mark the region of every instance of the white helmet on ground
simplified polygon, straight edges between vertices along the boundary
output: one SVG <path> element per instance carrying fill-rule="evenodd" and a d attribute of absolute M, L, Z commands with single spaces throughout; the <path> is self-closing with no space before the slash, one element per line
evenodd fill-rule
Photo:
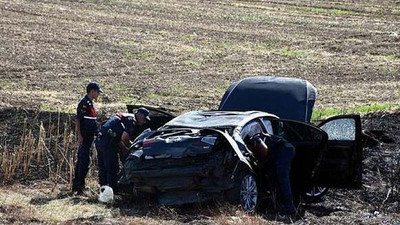
<path fill-rule="evenodd" d="M 113 189 L 110 187 L 106 185 L 100 187 L 100 192 L 98 200 L 103 203 L 111 203 L 113 201 L 114 197 Z"/>

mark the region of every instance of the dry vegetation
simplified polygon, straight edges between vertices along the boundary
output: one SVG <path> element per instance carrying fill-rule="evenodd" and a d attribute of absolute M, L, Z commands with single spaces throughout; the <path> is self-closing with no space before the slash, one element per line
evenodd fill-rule
<path fill-rule="evenodd" d="M 277 224 L 273 212 L 262 215 L 245 215 L 238 207 L 217 203 L 171 208 L 158 207 L 151 203 L 120 199 L 112 206 L 98 205 L 94 191 L 83 197 L 68 196 L 73 162 L 76 152 L 74 135 L 71 131 L 71 115 L 89 80 L 96 80 L 101 83 L 106 93 L 96 104 L 103 118 L 125 109 L 125 103 L 139 103 L 163 107 L 176 112 L 216 108 L 222 95 L 229 84 L 241 78 L 262 74 L 268 74 L 304 78 L 314 84 L 319 92 L 317 110 L 352 108 L 362 112 L 398 108 L 400 104 L 400 4 L 399 0 L 311 1 L 301 0 L 289 1 L 171 0 L 156 1 L 138 0 L 0 0 L 0 182 L 0 223 L 34 224 L 53 223 L 78 224 L 172 224 L 181 223 L 204 224 Z M 376 136 L 383 144 L 365 150 L 364 187 L 360 190 L 332 190 L 323 202 L 301 205 L 301 214 L 297 224 L 400 224 L 399 165 L 399 113 L 375 113 L 364 116 L 364 127 L 370 130 L 384 130 Z M 91 167 L 89 187 L 96 192 L 96 169 Z"/>
<path fill-rule="evenodd" d="M 230 83 L 244 77 L 262 74 L 271 74 L 304 78 L 314 84 L 319 90 L 318 107 L 348 107 L 372 104 L 399 104 L 400 32 L 400 3 L 394 0 L 384 1 L 365 0 L 332 2 L 326 1 L 203 1 L 197 0 L 183 1 L 167 0 L 163 1 L 97 0 L 78 1 L 44 0 L 27 1 L 1 0 L 0 5 L 0 39 L 1 43 L 0 54 L 0 106 L 15 106 L 53 110 L 59 108 L 72 111 L 88 80 L 97 80 L 103 84 L 108 96 L 102 99 L 98 107 L 121 109 L 123 104 L 139 102 L 168 108 L 175 111 L 209 108 L 216 108 L 225 89 Z"/>

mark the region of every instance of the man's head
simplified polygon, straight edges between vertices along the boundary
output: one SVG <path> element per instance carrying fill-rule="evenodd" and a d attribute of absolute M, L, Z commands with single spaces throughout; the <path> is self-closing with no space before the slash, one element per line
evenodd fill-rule
<path fill-rule="evenodd" d="M 135 114 L 136 120 L 138 125 L 140 125 L 140 126 L 145 124 L 146 122 L 150 120 L 150 116 L 149 118 L 150 113 L 149 110 L 148 110 L 144 107 L 140 107 Z"/>
<path fill-rule="evenodd" d="M 91 99 L 95 99 L 100 95 L 98 94 L 103 93 L 102 89 L 101 89 L 99 84 L 96 82 L 91 82 L 87 85 L 86 92 L 87 90 L 87 94 Z"/>

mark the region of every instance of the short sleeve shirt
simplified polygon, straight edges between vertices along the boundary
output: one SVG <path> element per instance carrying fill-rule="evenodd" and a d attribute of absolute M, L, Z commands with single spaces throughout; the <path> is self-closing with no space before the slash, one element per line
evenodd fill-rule
<path fill-rule="evenodd" d="M 95 110 L 93 104 L 93 102 L 87 95 L 81 99 L 78 105 L 77 110 L 77 117 L 79 120 L 88 119 L 92 118 L 97 119 L 97 114 Z"/>
<path fill-rule="evenodd" d="M 80 121 L 81 125 L 81 132 L 84 134 L 89 134 L 91 135 L 95 133 L 97 129 L 97 122 L 96 124 L 97 118 L 97 114 L 93 105 L 93 102 L 87 95 L 81 99 L 77 107 L 77 119 Z"/>
<path fill-rule="evenodd" d="M 130 137 L 132 135 L 136 124 L 136 121 L 134 116 L 127 116 L 122 114 L 118 114 L 120 115 L 115 116 L 105 123 L 102 128 L 101 131 L 102 134 L 107 134 L 107 137 L 113 139 L 113 142 L 119 142 L 121 139 L 122 134 L 124 131 L 128 133 Z"/>

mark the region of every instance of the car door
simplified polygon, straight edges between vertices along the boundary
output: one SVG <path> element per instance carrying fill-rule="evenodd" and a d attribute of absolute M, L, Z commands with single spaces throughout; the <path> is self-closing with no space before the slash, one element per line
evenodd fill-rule
<path fill-rule="evenodd" d="M 155 130 L 162 126 L 166 123 L 175 118 L 175 115 L 166 111 L 163 109 L 156 108 L 148 106 L 138 105 L 127 105 L 127 109 L 129 113 L 134 113 L 137 109 L 141 107 L 145 107 L 149 110 L 150 114 L 150 121 L 147 122 L 144 126 L 138 127 L 136 128 L 134 133 L 134 137 L 136 137 L 142 133 L 145 129 L 150 128 L 151 130 Z"/>
<path fill-rule="evenodd" d="M 291 173 L 291 178 L 294 189 L 301 191 L 311 187 L 315 182 L 321 167 L 321 163 L 326 153 L 328 136 L 325 132 L 316 126 L 306 123 L 297 121 L 280 119 L 277 129 L 277 134 L 285 139 L 295 147 L 296 154 L 294 160 L 293 158 Z"/>
<path fill-rule="evenodd" d="M 330 118 L 320 123 L 318 126 L 328 134 L 328 147 L 322 167 L 318 177 L 318 184 L 330 187 L 360 187 L 362 174 L 361 172 L 362 156 L 361 129 L 361 120 L 359 115 L 343 115 Z"/>

